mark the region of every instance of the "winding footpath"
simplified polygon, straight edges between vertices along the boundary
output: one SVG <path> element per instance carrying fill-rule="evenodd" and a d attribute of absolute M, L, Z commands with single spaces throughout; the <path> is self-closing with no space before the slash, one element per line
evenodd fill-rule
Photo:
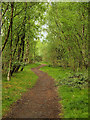
<path fill-rule="evenodd" d="M 58 102 L 59 100 L 56 88 L 54 83 L 54 79 L 53 79 L 49 76 L 48 75 L 48 74 L 39 70 L 42 67 L 46 65 L 42 65 L 36 68 L 32 68 L 32 70 L 38 77 L 37 83 L 36 83 L 34 87 L 28 90 L 28 92 L 24 93 L 21 98 L 21 99 L 17 101 L 17 102 L 13 104 L 10 111 L 5 117 L 14 118 L 59 118 L 58 114 L 61 112 L 60 109 L 61 107 L 59 103 Z"/>

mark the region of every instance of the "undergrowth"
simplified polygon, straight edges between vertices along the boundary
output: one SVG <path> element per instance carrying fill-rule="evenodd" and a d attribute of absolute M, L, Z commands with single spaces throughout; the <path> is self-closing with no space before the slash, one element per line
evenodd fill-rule
<path fill-rule="evenodd" d="M 72 72 L 72 70 L 69 70 L 71 69 L 67 67 L 65 70 L 63 67 L 57 67 L 55 68 L 50 66 L 46 66 L 42 68 L 39 69 L 41 70 L 48 73 L 51 76 L 55 79 L 55 83 L 57 83 L 54 85 L 58 87 L 58 91 L 59 97 L 62 99 L 59 101 L 62 105 L 62 113 L 60 113 L 60 117 L 63 116 L 65 118 L 88 118 L 88 72 L 84 70 L 82 71 L 76 72 Z"/>

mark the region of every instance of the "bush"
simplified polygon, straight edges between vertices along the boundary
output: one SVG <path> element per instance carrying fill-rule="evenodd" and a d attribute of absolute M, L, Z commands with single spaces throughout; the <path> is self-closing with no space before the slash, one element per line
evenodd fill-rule
<path fill-rule="evenodd" d="M 81 89 L 87 86 L 88 84 L 88 77 L 84 75 L 81 73 L 74 73 L 73 75 L 69 75 L 68 77 L 62 79 L 60 76 L 57 78 L 58 84 L 57 82 L 57 86 L 61 85 L 65 85 L 71 87 L 80 88 Z"/>

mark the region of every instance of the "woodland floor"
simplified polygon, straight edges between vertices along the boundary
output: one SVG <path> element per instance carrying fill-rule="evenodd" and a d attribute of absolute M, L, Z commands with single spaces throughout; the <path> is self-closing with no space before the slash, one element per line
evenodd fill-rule
<path fill-rule="evenodd" d="M 21 98 L 20 100 L 19 100 L 11 106 L 11 110 L 9 112 L 5 117 L 6 119 L 6 117 L 13 118 L 59 118 L 58 114 L 61 112 L 60 109 L 61 108 L 60 103 L 57 102 L 60 101 L 58 97 L 57 91 L 57 87 L 56 89 L 54 82 L 54 78 L 53 80 L 49 75 L 48 77 L 48 74 L 39 70 L 41 67 L 45 66 L 44 64 L 36 68 L 32 68 L 32 70 L 38 77 L 38 79 L 36 85 L 32 88 L 27 91 L 29 92 L 24 93 Z"/>

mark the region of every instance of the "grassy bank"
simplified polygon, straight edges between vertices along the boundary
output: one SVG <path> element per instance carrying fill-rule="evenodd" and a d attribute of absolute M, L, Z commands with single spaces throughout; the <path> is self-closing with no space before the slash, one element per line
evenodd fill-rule
<path fill-rule="evenodd" d="M 65 118 L 87 118 L 88 116 L 88 89 L 87 85 L 88 87 L 87 81 L 88 73 L 87 71 L 77 72 L 76 73 L 69 69 L 70 68 L 65 69 L 61 67 L 57 67 L 57 68 L 45 66 L 46 67 L 44 67 L 39 70 L 41 70 L 48 73 L 51 76 L 55 79 L 56 85 L 58 88 L 58 93 L 62 100 L 60 101 L 59 101 L 62 105 L 62 114 L 59 115 L 62 116 Z"/>
<path fill-rule="evenodd" d="M 2 81 L 3 85 L 2 94 L 2 114 L 5 115 L 5 114 L 9 109 L 11 104 L 16 101 L 21 97 L 22 93 L 27 91 L 29 89 L 27 88 L 32 88 L 35 84 L 38 77 L 32 72 L 30 68 L 33 68 L 38 66 L 40 64 L 30 64 L 26 66 L 25 66 L 24 70 L 22 72 L 14 73 L 11 79 L 11 81 L 7 81 L 6 78 L 6 76 L 3 76 L 2 79 L 3 79 Z"/>

